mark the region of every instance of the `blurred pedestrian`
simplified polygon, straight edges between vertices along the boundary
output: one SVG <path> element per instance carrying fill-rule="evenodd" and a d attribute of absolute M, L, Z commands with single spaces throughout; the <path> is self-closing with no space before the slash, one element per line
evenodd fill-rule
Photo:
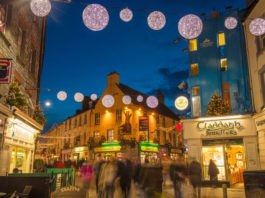
<path fill-rule="evenodd" d="M 96 190 L 99 195 L 98 183 L 99 181 L 99 178 L 101 170 L 102 165 L 106 162 L 101 159 L 101 154 L 99 153 L 100 154 L 96 154 L 96 160 L 93 167 L 93 171 L 95 176 Z"/>
<path fill-rule="evenodd" d="M 93 171 L 93 166 L 91 162 L 89 162 L 85 161 L 81 167 L 80 171 L 80 175 L 82 179 L 82 183 L 84 188 L 88 189 L 90 187 L 91 179 L 92 181 Z"/>
<path fill-rule="evenodd" d="M 163 170 L 162 168 L 163 180 L 163 185 L 166 185 L 167 179 L 169 175 L 170 170 L 170 166 L 171 162 L 170 158 L 163 158 L 161 162 L 162 166 Z"/>
<path fill-rule="evenodd" d="M 194 196 L 200 198 L 200 191 L 201 183 L 202 173 L 201 164 L 194 158 L 192 158 L 192 161 L 189 166 L 189 173 L 190 181 L 193 186 L 194 190 Z"/>
<path fill-rule="evenodd" d="M 219 170 L 216 165 L 212 159 L 210 159 L 209 165 L 208 174 L 210 177 L 210 181 L 218 181 L 218 179 L 217 175 L 219 174 Z"/>

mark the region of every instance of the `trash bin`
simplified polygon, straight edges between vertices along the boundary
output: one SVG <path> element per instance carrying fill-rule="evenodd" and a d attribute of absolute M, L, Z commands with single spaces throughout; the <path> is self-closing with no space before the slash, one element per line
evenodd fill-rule
<path fill-rule="evenodd" d="M 259 170 L 255 171 L 245 171 L 243 174 L 244 178 L 244 182 L 246 198 L 265 198 L 265 170 Z"/>

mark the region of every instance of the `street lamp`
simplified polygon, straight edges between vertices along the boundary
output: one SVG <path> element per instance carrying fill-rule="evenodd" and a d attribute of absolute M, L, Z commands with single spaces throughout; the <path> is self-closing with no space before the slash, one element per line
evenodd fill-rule
<path fill-rule="evenodd" d="M 44 105 L 46 107 L 50 107 L 51 106 L 51 102 L 49 101 L 45 101 L 44 103 L 40 103 L 40 105 Z"/>

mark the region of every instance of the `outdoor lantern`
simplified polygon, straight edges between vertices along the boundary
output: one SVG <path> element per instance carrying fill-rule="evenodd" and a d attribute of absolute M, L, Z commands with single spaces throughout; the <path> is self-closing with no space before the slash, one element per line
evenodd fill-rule
<path fill-rule="evenodd" d="M 158 101 L 157 97 L 153 96 L 149 96 L 146 101 L 148 107 L 152 108 L 156 108 L 157 107 L 159 102 Z"/>
<path fill-rule="evenodd" d="M 236 18 L 234 17 L 228 17 L 225 19 L 225 23 L 224 24 L 227 29 L 231 30 L 237 27 L 238 22 Z"/>
<path fill-rule="evenodd" d="M 176 126 L 176 130 L 181 131 L 183 129 L 183 125 L 181 123 L 177 123 Z"/>
<path fill-rule="evenodd" d="M 31 11 L 32 11 L 34 15 L 41 17 L 47 16 L 50 13 L 51 9 L 51 4 L 49 0 L 31 0 L 30 7 L 31 7 Z"/>
<path fill-rule="evenodd" d="M 84 95 L 83 94 L 78 92 L 78 94 L 77 92 L 74 96 L 75 101 L 78 102 L 82 102 L 84 99 Z"/>
<path fill-rule="evenodd" d="M 162 12 L 158 11 L 154 11 L 150 13 L 147 19 L 148 24 L 151 29 L 155 30 L 159 30 L 161 29 L 165 26 L 166 22 L 166 18 L 164 14 Z"/>
<path fill-rule="evenodd" d="M 127 8 L 123 9 L 120 11 L 120 17 L 124 22 L 128 22 L 132 20 L 133 16 L 133 14 L 131 10 Z"/>
<path fill-rule="evenodd" d="M 143 102 L 143 96 L 142 95 L 138 95 L 137 98 L 138 103 L 139 102 Z"/>
<path fill-rule="evenodd" d="M 129 95 L 125 95 L 124 97 L 123 95 L 122 102 L 126 105 L 127 105 L 131 103 L 131 97 Z"/>
<path fill-rule="evenodd" d="M 186 39 L 193 39 L 198 37 L 201 33 L 203 28 L 203 24 L 201 19 L 197 16 L 193 14 L 188 14 L 181 18 L 178 23 L 178 30 L 182 37 L 183 37 Z"/>
<path fill-rule="evenodd" d="M 95 93 L 90 95 L 90 99 L 93 101 L 97 100 L 97 95 Z"/>
<path fill-rule="evenodd" d="M 249 25 L 249 29 L 251 33 L 252 34 L 256 36 L 260 36 L 264 34 L 265 32 L 265 20 L 261 18 L 256 18 L 252 20 Z"/>
<path fill-rule="evenodd" d="M 107 10 L 106 9 L 106 8 L 99 4 L 89 4 L 84 10 L 82 15 L 85 26 L 89 29 L 94 31 L 98 31 L 102 30 L 108 25 L 109 19 L 109 15 Z"/>
<path fill-rule="evenodd" d="M 115 101 L 113 96 L 111 95 L 105 95 L 102 99 L 102 103 L 104 107 L 109 108 L 113 106 Z"/>
<path fill-rule="evenodd" d="M 61 101 L 62 101 L 66 100 L 67 96 L 67 93 L 65 91 L 61 91 L 57 93 L 57 98 Z"/>

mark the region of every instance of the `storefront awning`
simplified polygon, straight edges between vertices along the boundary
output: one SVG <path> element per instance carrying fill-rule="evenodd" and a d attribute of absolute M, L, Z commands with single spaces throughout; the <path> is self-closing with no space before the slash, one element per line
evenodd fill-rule
<path fill-rule="evenodd" d="M 140 151 L 147 152 L 159 152 L 159 145 L 157 144 L 149 143 L 145 142 L 147 143 L 140 143 Z"/>
<path fill-rule="evenodd" d="M 119 143 L 117 142 L 113 142 L 115 143 L 104 143 L 99 147 L 95 147 L 94 150 L 95 153 L 104 152 L 117 152 L 121 150 L 121 147 Z"/>

